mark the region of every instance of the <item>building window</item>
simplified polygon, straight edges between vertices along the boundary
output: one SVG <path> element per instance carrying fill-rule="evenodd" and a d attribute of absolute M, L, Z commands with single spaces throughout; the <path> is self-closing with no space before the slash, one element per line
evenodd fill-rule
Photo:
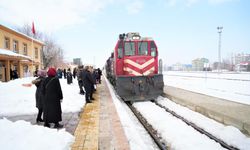
<path fill-rule="evenodd" d="M 35 48 L 35 58 L 38 59 L 38 48 Z"/>
<path fill-rule="evenodd" d="M 10 39 L 7 37 L 5 37 L 4 40 L 4 48 L 6 49 L 10 49 Z"/>
<path fill-rule="evenodd" d="M 13 41 L 13 52 L 18 53 L 18 41 L 14 40 Z"/>
<path fill-rule="evenodd" d="M 27 56 L 27 44 L 25 43 L 23 43 L 23 54 Z"/>

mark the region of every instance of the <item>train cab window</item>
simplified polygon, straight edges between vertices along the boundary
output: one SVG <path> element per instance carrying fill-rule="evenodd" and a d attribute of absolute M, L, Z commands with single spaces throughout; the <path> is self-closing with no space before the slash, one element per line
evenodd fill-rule
<path fill-rule="evenodd" d="M 118 48 L 118 58 L 122 58 L 123 57 L 122 48 Z"/>
<path fill-rule="evenodd" d="M 151 52 L 151 56 L 155 57 L 156 55 L 156 46 L 154 42 L 152 41 L 151 40 L 150 45 L 151 49 L 150 47 Z"/>
<path fill-rule="evenodd" d="M 135 55 L 135 43 L 133 42 L 125 42 L 124 44 L 124 48 L 125 54 L 126 56 L 130 56 Z"/>
<path fill-rule="evenodd" d="M 138 55 L 148 55 L 148 43 L 146 42 L 138 42 Z"/>
<path fill-rule="evenodd" d="M 118 58 L 122 58 L 123 56 L 123 49 L 122 42 L 119 42 L 118 49 Z"/>

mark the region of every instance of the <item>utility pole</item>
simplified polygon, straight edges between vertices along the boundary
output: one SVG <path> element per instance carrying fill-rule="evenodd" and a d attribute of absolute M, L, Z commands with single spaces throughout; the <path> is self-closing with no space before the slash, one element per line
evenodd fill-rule
<path fill-rule="evenodd" d="M 217 68 L 219 73 L 221 70 L 221 35 L 223 27 L 221 26 L 222 27 L 217 27 L 217 28 L 219 35 L 218 48 L 218 65 Z"/>

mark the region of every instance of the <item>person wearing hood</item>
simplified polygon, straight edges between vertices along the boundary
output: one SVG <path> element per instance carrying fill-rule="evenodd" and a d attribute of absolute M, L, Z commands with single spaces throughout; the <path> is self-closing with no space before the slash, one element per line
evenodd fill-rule
<path fill-rule="evenodd" d="M 45 123 L 44 124 L 45 127 L 50 127 L 50 123 L 55 123 L 54 128 L 61 128 L 64 126 L 58 123 L 61 121 L 62 121 L 62 117 L 61 102 L 63 98 L 63 94 L 61 88 L 60 82 L 57 76 L 57 73 L 55 68 L 49 68 L 48 72 L 47 73 L 48 76 L 45 80 L 43 85 L 44 103 L 44 113 L 43 118 Z"/>

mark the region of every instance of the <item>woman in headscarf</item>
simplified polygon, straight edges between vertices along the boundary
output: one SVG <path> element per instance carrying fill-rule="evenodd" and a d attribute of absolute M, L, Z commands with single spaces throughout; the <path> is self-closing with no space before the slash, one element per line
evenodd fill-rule
<path fill-rule="evenodd" d="M 36 98 L 36 106 L 38 109 L 38 114 L 36 120 L 37 124 L 39 122 L 43 122 L 43 119 L 41 118 L 43 110 L 43 103 L 44 99 L 43 101 L 44 98 L 42 92 L 42 88 L 43 82 L 45 79 L 46 75 L 46 71 L 44 70 L 38 70 L 37 72 L 37 76 L 38 76 L 34 81 L 33 79 L 32 84 L 35 84 L 36 88 L 37 87 L 35 96 Z"/>
<path fill-rule="evenodd" d="M 55 123 L 54 128 L 61 128 L 64 126 L 58 123 L 63 120 L 62 119 L 61 113 L 62 115 L 61 106 L 61 101 L 63 98 L 60 82 L 56 75 L 57 75 L 56 70 L 55 68 L 49 68 L 48 72 L 47 73 L 48 77 L 45 80 L 43 86 L 44 102 L 44 113 L 43 118 L 45 123 L 44 124 L 45 127 L 50 127 L 50 123 Z"/>

